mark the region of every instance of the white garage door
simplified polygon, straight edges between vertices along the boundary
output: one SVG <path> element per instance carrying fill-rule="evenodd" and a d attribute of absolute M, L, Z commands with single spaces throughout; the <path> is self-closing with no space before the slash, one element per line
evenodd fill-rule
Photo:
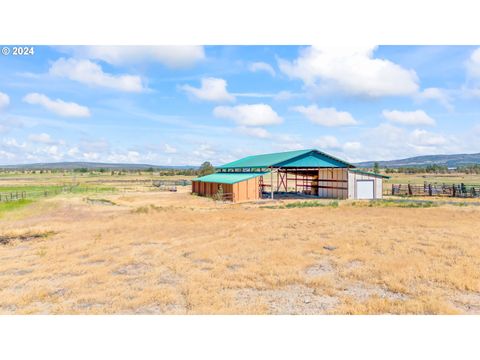
<path fill-rule="evenodd" d="M 373 199 L 374 197 L 374 180 L 357 180 L 356 184 L 357 190 L 357 199 Z"/>

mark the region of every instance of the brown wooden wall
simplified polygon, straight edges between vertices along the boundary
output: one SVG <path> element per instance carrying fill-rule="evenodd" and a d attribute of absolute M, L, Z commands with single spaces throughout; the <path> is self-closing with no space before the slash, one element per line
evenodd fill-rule
<path fill-rule="evenodd" d="M 324 169 L 319 169 L 318 192 L 318 196 L 322 198 L 343 199 L 348 198 L 348 169 L 344 168 L 326 168 Z"/>
<path fill-rule="evenodd" d="M 210 197 L 214 195 L 218 192 L 219 186 L 222 185 L 224 195 L 225 194 L 232 194 L 231 198 L 235 202 L 251 201 L 260 199 L 259 186 L 259 177 L 251 179 L 233 184 L 207 183 L 207 182 L 192 181 L 192 193 L 195 193 L 201 196 L 205 196 Z"/>

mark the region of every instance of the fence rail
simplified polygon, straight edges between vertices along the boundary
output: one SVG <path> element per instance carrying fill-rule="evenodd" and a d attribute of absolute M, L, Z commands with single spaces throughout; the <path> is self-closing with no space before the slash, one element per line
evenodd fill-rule
<path fill-rule="evenodd" d="M 114 188 L 108 189 L 104 188 L 92 187 L 66 186 L 62 186 L 57 188 L 50 188 L 43 190 L 31 190 L 33 191 L 24 190 L 6 191 L 0 192 L 0 202 L 16 201 L 18 200 L 39 198 L 52 196 L 64 193 L 92 193 L 110 191 L 114 191 Z"/>
<path fill-rule="evenodd" d="M 458 184 L 450 184 L 424 183 L 423 185 L 417 184 L 392 184 L 390 189 L 384 189 L 384 195 L 411 196 L 442 196 L 449 197 L 472 198 L 480 197 L 480 185 L 467 185 L 462 183 Z"/>
<path fill-rule="evenodd" d="M 152 185 L 157 187 L 166 186 L 184 186 L 191 185 L 191 181 L 189 180 L 153 180 L 152 183 Z"/>

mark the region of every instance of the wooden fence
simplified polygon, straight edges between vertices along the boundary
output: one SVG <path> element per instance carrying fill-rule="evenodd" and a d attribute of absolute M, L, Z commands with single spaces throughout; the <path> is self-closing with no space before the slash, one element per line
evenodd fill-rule
<path fill-rule="evenodd" d="M 384 195 L 409 196 L 437 196 L 454 197 L 471 198 L 480 197 L 480 185 L 467 185 L 462 183 L 458 184 L 450 184 L 424 183 L 423 185 L 415 184 L 391 184 L 391 188 L 384 189 Z"/>
<path fill-rule="evenodd" d="M 32 199 L 36 198 L 47 197 L 57 195 L 63 193 L 88 193 L 105 192 L 105 188 L 89 187 L 65 186 L 61 186 L 63 187 L 44 189 L 46 190 L 26 191 L 20 191 L 0 192 L 0 202 L 15 201 L 25 199 Z"/>

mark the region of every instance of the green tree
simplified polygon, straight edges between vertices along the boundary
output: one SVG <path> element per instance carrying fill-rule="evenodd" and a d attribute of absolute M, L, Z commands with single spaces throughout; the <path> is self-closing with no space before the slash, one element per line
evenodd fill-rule
<path fill-rule="evenodd" d="M 379 174 L 380 173 L 380 169 L 379 164 L 378 162 L 375 162 L 373 167 L 373 171 L 375 174 Z"/>
<path fill-rule="evenodd" d="M 213 166 L 210 162 L 206 161 L 200 166 L 199 171 L 199 175 L 202 175 L 200 176 L 211 174 L 215 172 L 215 168 Z"/>

